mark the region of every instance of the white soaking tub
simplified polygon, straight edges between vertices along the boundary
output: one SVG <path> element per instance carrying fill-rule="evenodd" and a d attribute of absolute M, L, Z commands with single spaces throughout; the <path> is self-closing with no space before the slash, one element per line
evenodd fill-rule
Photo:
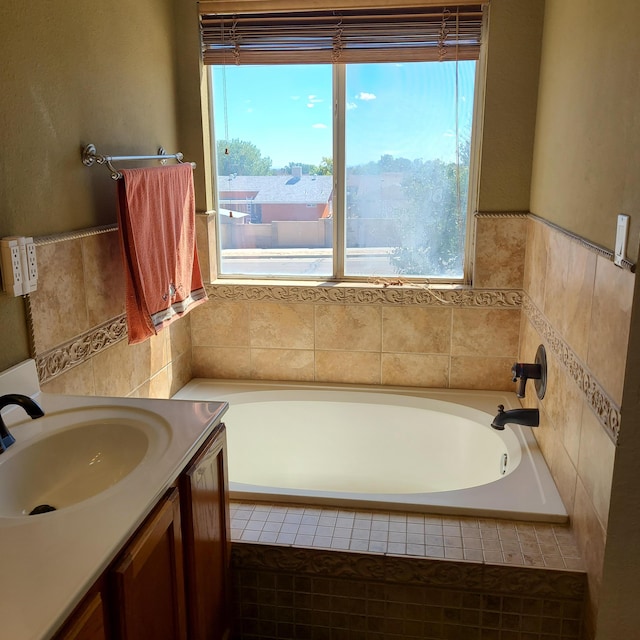
<path fill-rule="evenodd" d="M 267 383 L 194 379 L 173 397 L 201 401 L 229 401 L 230 408 L 226 415 L 230 490 L 232 498 L 337 505 L 345 507 L 391 509 L 556 522 L 565 522 L 568 516 L 530 428 L 511 424 L 502 432 L 489 427 L 500 403 L 508 409 L 520 406 L 514 394 L 504 392 Z"/>

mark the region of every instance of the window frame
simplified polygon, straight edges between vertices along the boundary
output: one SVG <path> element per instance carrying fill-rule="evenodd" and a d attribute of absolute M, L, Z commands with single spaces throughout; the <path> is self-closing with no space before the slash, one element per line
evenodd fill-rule
<path fill-rule="evenodd" d="M 478 208 L 482 130 L 486 85 L 486 12 L 483 21 L 483 36 L 475 71 L 470 150 L 469 175 L 462 278 L 452 278 L 417 276 L 366 276 L 345 274 L 346 240 L 346 172 L 345 151 L 346 103 L 346 63 L 332 63 L 333 117 L 333 175 L 334 213 L 332 259 L 333 267 L 332 274 L 327 276 L 305 276 L 301 274 L 224 274 L 221 269 L 222 251 L 220 240 L 219 194 L 217 168 L 217 140 L 214 123 L 213 76 L 213 65 L 206 72 L 209 101 L 209 121 L 212 201 L 215 214 L 215 257 L 217 280 L 287 281 L 369 283 L 376 281 L 384 282 L 396 280 L 417 285 L 430 284 L 459 286 L 472 284 L 474 241 L 474 216 Z"/>

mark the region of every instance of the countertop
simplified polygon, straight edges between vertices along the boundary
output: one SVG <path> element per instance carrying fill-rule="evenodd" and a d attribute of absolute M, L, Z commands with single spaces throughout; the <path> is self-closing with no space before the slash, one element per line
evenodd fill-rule
<path fill-rule="evenodd" d="M 165 433 L 162 454 L 153 459 L 145 459 L 135 471 L 99 496 L 61 510 L 30 517 L 0 517 L 0 635 L 8 640 L 38 640 L 52 637 L 86 592 L 114 558 L 215 427 L 227 408 L 227 402 L 195 402 L 179 400 L 79 397 L 38 393 L 31 396 L 43 407 L 46 417 L 69 409 L 122 407 L 154 414 L 152 421 Z M 22 410 L 9 411 L 6 421 L 17 442 L 0 456 L 0 463 L 43 432 L 38 423 L 46 420 L 30 420 Z"/>

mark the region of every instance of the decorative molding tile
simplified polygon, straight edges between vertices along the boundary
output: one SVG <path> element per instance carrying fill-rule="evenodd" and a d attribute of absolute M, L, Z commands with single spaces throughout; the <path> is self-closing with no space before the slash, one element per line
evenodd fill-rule
<path fill-rule="evenodd" d="M 474 215 L 475 218 L 529 218 L 529 212 L 521 211 L 523 212 L 476 212 Z"/>
<path fill-rule="evenodd" d="M 36 354 L 35 358 L 39 379 L 41 384 L 48 382 L 59 375 L 84 362 L 94 355 L 113 345 L 127 337 L 126 315 L 122 314 L 90 330 L 68 342 L 58 346 L 42 354 Z"/>
<path fill-rule="evenodd" d="M 34 240 L 34 244 L 38 246 L 88 237 L 118 230 L 118 224 L 111 224 L 91 228 L 52 235 L 35 237 Z"/>
<path fill-rule="evenodd" d="M 592 374 L 552 326 L 547 319 L 526 294 L 523 296 L 523 310 L 534 327 L 546 342 L 549 349 L 564 367 L 582 392 L 602 425 L 615 444 L 618 440 L 620 425 L 620 409 L 607 394 Z"/>
<path fill-rule="evenodd" d="M 325 285 L 309 286 L 287 285 L 223 284 L 214 283 L 206 286 L 208 297 L 213 300 L 240 301 L 263 301 L 293 303 L 366 304 L 390 304 L 498 308 L 519 308 L 522 303 L 522 290 L 489 290 L 466 288 L 443 289 L 416 285 L 402 286 L 371 286 L 353 287 Z"/>
<path fill-rule="evenodd" d="M 483 590 L 491 593 L 574 599 L 581 600 L 584 596 L 586 584 L 586 574 L 581 571 L 491 565 L 486 563 L 373 554 L 238 542 L 233 542 L 232 547 L 232 562 L 235 569 L 279 571 L 328 578 L 346 578 L 365 581 L 381 581 L 406 585 L 435 587 L 478 591 Z"/>

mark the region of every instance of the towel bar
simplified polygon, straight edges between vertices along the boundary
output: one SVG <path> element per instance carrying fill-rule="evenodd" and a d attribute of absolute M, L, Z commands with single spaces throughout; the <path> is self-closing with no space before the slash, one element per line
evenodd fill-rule
<path fill-rule="evenodd" d="M 96 163 L 102 165 L 106 165 L 110 171 L 112 179 L 117 180 L 122 178 L 122 174 L 111 164 L 112 162 L 129 161 L 154 160 L 160 160 L 163 165 L 169 159 L 174 159 L 183 164 L 183 154 L 179 152 L 175 154 L 167 154 L 163 147 L 159 147 L 157 155 L 125 156 L 110 156 L 98 154 L 93 144 L 89 144 L 82 148 L 81 155 L 84 166 L 92 166 Z M 196 164 L 192 162 L 191 165 L 195 170 Z"/>

